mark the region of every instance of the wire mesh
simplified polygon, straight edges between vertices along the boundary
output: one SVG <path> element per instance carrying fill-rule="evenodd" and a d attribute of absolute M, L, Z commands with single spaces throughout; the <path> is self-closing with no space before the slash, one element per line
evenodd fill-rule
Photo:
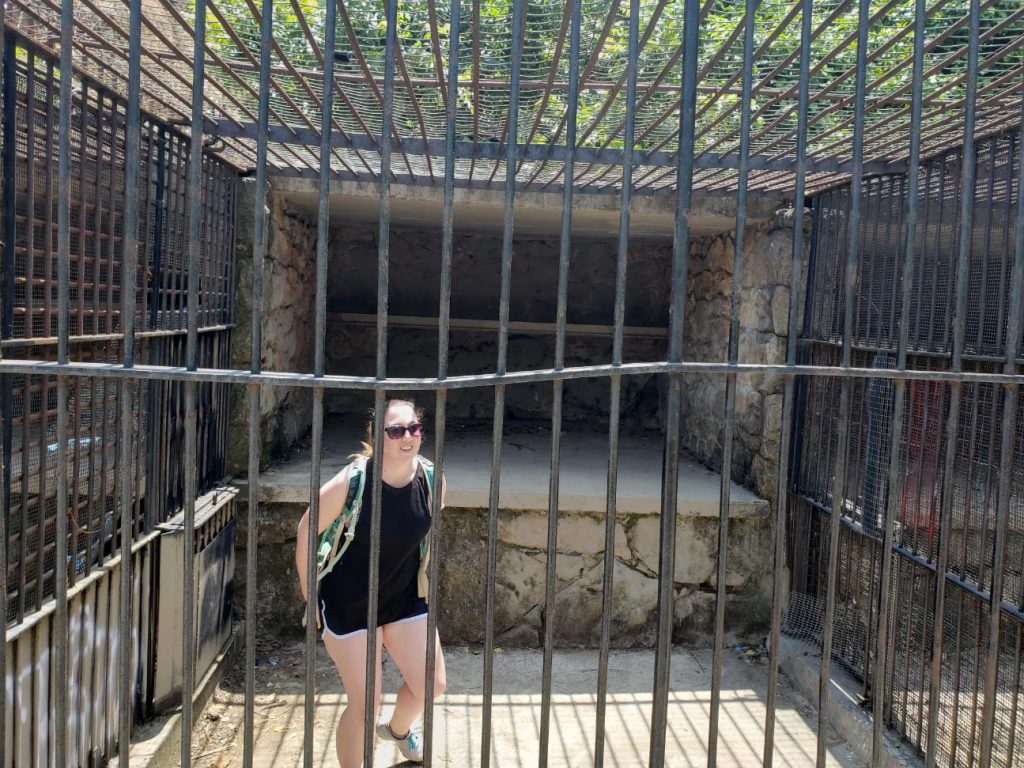
<path fill-rule="evenodd" d="M 1011 444 L 1014 449 L 1008 520 L 996 519 L 1006 389 L 974 381 L 961 385 L 957 440 L 946 446 L 943 432 L 950 410 L 951 384 L 935 381 L 910 381 L 906 386 L 896 486 L 888 487 L 887 476 L 892 439 L 895 383 L 887 379 L 859 379 L 851 384 L 846 486 L 840 498 L 833 498 L 828 468 L 838 447 L 835 426 L 840 419 L 835 381 L 815 378 L 802 383 L 802 411 L 798 416 L 791 561 L 797 571 L 787 627 L 790 633 L 820 642 L 826 571 L 829 563 L 827 519 L 841 514 L 833 659 L 863 681 L 864 694 L 881 685 L 885 711 L 873 713 L 924 753 L 930 700 L 927 668 L 931 662 L 936 577 L 956 586 L 947 596 L 937 743 L 939 765 L 977 765 L 981 740 L 989 602 L 997 560 L 997 528 L 1006 525 L 1001 645 L 996 691 L 993 765 L 1021 765 L 1024 757 L 1012 743 L 1010 721 L 1020 704 L 1018 639 L 1024 616 L 1020 609 L 1024 544 L 1021 525 L 1021 434 L 1024 424 L 1018 412 Z M 1016 214 L 1020 134 L 1013 132 L 980 142 L 977 153 L 965 326 L 966 370 L 993 371 L 1003 368 L 1009 307 L 1007 292 Z M 920 179 L 920 216 L 915 246 L 916 268 L 908 283 L 911 291 L 908 369 L 938 371 L 951 367 L 962 153 L 957 149 L 924 163 Z M 862 368 L 893 369 L 900 327 L 891 306 L 898 301 L 904 250 L 891 233 L 905 205 L 906 189 L 902 179 L 888 175 L 864 180 L 853 312 L 853 365 Z M 805 358 L 811 365 L 836 365 L 840 357 L 849 187 L 833 189 L 816 197 L 807 312 L 802 342 Z M 893 557 L 885 679 L 875 679 L 873 668 L 879 585 L 878 567 L 881 556 Z M 881 541 L 889 513 L 895 515 L 893 552 L 882 554 Z M 942 539 L 949 543 L 945 573 L 935 573 Z M 944 466 L 952 466 L 951 498 L 943 500 Z M 942 503 L 950 505 L 949 529 L 940 529 Z"/>

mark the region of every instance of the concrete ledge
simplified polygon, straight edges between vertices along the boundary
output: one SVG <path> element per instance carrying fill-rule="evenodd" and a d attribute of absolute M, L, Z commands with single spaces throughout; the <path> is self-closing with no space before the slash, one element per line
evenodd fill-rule
<path fill-rule="evenodd" d="M 560 510 L 603 515 L 606 509 L 608 447 L 606 434 L 594 432 L 565 432 L 562 443 L 559 506 Z M 499 506 L 505 510 L 548 510 L 550 435 L 539 432 L 506 435 L 503 445 Z M 617 510 L 620 515 L 660 515 L 663 438 L 656 435 L 624 435 L 620 438 Z M 445 473 L 448 478 L 447 507 L 472 509 L 489 508 L 491 438 L 489 434 L 451 429 L 446 444 Z M 720 476 L 683 455 L 679 463 L 677 510 L 680 517 L 718 518 Z M 309 504 L 310 461 L 308 451 L 260 475 L 260 502 Z M 348 462 L 348 454 L 359 447 L 361 432 L 351 426 L 325 432 L 322 471 L 324 482 Z M 769 515 L 769 503 L 734 482 L 731 491 L 730 515 L 734 517 L 763 517 Z M 425 440 L 420 453 L 432 458 L 433 447 Z M 236 483 L 246 499 L 247 483 L 243 480 Z"/>
<path fill-rule="evenodd" d="M 829 690 L 829 724 L 869 766 L 871 760 L 872 742 L 872 720 L 856 701 L 854 692 L 861 686 L 852 677 L 833 664 Z M 815 704 L 818 700 L 820 652 L 818 648 L 808 643 L 783 636 L 781 640 L 782 653 L 779 666 L 800 693 L 810 702 Z M 924 765 L 924 761 L 908 746 L 899 742 L 898 737 L 886 730 L 883 734 L 883 748 L 879 763 L 882 768 L 917 768 Z"/>
<path fill-rule="evenodd" d="M 173 768 L 181 764 L 181 708 L 159 716 L 152 721 L 136 727 L 129 750 L 129 767 L 134 768 Z M 218 686 L 225 671 L 236 664 L 238 654 L 243 644 L 243 635 L 240 624 L 233 632 L 227 644 L 199 684 L 193 698 L 193 722 L 197 721 Z M 116 755 L 109 761 L 108 766 L 115 768 L 120 764 Z"/>

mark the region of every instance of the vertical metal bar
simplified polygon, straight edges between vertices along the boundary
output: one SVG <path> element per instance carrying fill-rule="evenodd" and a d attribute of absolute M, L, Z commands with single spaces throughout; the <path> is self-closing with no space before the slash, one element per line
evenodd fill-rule
<path fill-rule="evenodd" d="M 4 415 L 0 422 L 0 668 L 5 674 L 5 684 L 0 687 L 0 723 L 6 724 L 7 704 L 6 678 L 7 660 L 6 652 L 7 636 L 8 586 L 8 538 L 7 521 L 9 517 L 11 472 L 9 444 L 11 428 L 9 413 L 9 375 L 2 375 L 0 379 L 0 411 Z M 13 174 L 6 161 L 6 148 L 12 134 L 10 127 L 5 119 L 2 125 L 3 135 L 0 145 L 4 152 L 4 160 L 0 165 L 3 175 L 0 185 L 4 210 L 3 240 L 12 239 L 7 210 L 15 205 L 10 193 L 9 180 Z M 7 36 L 5 21 L 6 1 L 0 0 L 0 64 L 3 68 L 2 76 L 4 107 L 5 113 L 8 96 L 6 83 L 11 62 L 9 52 L 13 41 Z M 5 317 L 12 295 L 4 288 L 0 288 L 0 318 Z M 6 738 L 0 748 L 0 763 L 7 765 L 7 746 Z M 4 275 L 0 279 L 0 286 L 6 281 L 7 261 L 5 256 L 1 264 Z M 42 379 L 44 391 L 42 414 L 46 413 L 45 379 Z M 45 502 L 40 501 L 40 520 L 44 518 Z M 4 356 L 0 347 L 0 362 Z M 0 332 L 0 339 L 7 338 Z"/>
<path fill-rule="evenodd" d="M 1000 465 L 995 528 L 993 563 L 988 620 L 988 641 L 985 660 L 984 692 L 980 765 L 989 765 L 992 760 L 998 675 L 1001 609 L 1005 578 L 1005 567 L 1013 473 L 1013 455 L 1015 444 L 1019 391 L 1019 386 L 1005 386 L 1005 403 L 1001 428 Z M 1016 363 L 1023 326 L 1021 293 L 1024 288 L 1024 153 L 1021 153 L 1021 171 L 1018 175 L 1018 183 L 1014 261 L 1011 282 L 1011 302 L 1007 320 L 1006 358 L 1003 371 L 1010 375 L 1018 372 Z M 968 67 L 969 106 L 971 102 L 970 84 L 977 74 Z M 976 30 L 972 39 L 976 68 L 977 46 Z M 1024 98 L 1020 125 L 1024 126 Z"/>
<path fill-rule="evenodd" d="M 826 764 L 830 672 L 835 618 L 839 535 L 845 495 L 849 425 L 850 379 L 844 376 L 840 385 L 839 420 L 836 430 L 837 448 L 833 473 L 832 512 L 830 519 L 828 571 L 819 678 L 816 765 L 821 768 Z M 853 304 L 858 254 L 863 171 L 864 115 L 866 80 L 866 67 L 870 6 L 869 0 L 860 0 L 856 59 L 855 114 L 850 192 L 851 196 L 846 257 L 842 365 L 845 369 L 851 365 L 851 348 L 853 333 Z"/>
<path fill-rule="evenodd" d="M 16 46 L 14 36 L 4 31 L 2 60 L 3 68 L 3 142 L 2 146 L 3 198 L 3 245 L 0 257 L 0 339 L 10 339 L 13 332 L 13 298 L 16 232 L 16 98 Z M 0 511 L 0 534 L 0 548 L 3 552 L 3 568 L 0 580 L 2 607 L 0 618 L 3 628 L 2 640 L 6 638 L 7 612 L 7 569 L 8 555 L 7 523 L 10 513 L 10 496 L 12 477 L 13 429 L 13 380 L 11 375 L 2 375 L 0 379 L 0 414 L 3 426 L 0 430 L 0 457 L 3 507 Z M 23 555 L 18 566 L 21 573 L 16 617 L 23 618 L 25 610 L 24 585 L 27 580 L 25 573 L 25 559 Z M 29 467 L 27 449 L 22 450 L 22 494 L 24 499 Z M 27 540 L 25 522 L 23 514 L 20 536 L 23 551 Z M 40 526 L 45 518 L 45 503 L 41 503 Z M 42 586 L 39 582 L 36 595 L 41 594 Z M 6 671 L 6 666 L 0 664 L 0 671 Z M 0 662 L 4 659 L 0 650 Z M 4 709 L 0 705 L 0 716 Z"/>
<path fill-rule="evenodd" d="M 135 297 L 138 254 L 138 235 L 139 227 L 138 194 L 140 151 L 141 0 L 131 0 L 129 25 L 127 129 L 125 155 L 124 241 L 121 292 L 122 308 L 121 313 L 123 366 L 127 372 L 135 365 Z M 123 378 L 118 388 L 121 404 L 121 425 L 118 462 L 121 515 L 121 596 L 119 626 L 119 643 L 122 650 L 119 660 L 119 761 L 127 766 L 133 713 L 132 690 L 130 675 L 132 660 L 131 620 L 132 614 L 132 527 L 133 495 L 131 468 L 133 456 L 133 390 L 137 385 Z M 114 173 L 112 152 L 111 195 L 113 199 Z M 109 280 L 113 283 L 113 264 L 111 258 Z M 110 235 L 113 240 L 114 230 L 111 226 Z"/>
<path fill-rule="evenodd" d="M 784 380 L 783 402 L 775 510 L 773 596 L 769 641 L 769 663 L 766 702 L 765 737 L 762 761 L 764 768 L 773 767 L 779 668 L 783 599 L 785 595 L 786 533 L 790 477 L 790 459 L 795 381 L 793 376 L 787 375 Z M 793 247 L 790 270 L 786 365 L 796 365 L 798 296 L 804 245 L 804 210 L 806 171 L 806 132 L 809 98 L 809 66 L 813 13 L 813 0 L 802 0 L 801 37 L 799 60 L 800 79 L 798 101 L 798 120 L 794 190 Z"/>
<path fill-rule="evenodd" d="M 888 493 L 885 514 L 878 599 L 878 619 L 872 678 L 873 723 L 871 765 L 876 768 L 881 762 L 886 687 L 884 683 L 890 646 L 889 615 L 895 523 L 901 499 L 900 465 L 903 436 L 906 380 L 901 378 L 895 382 L 893 424 L 887 480 Z M 901 296 L 897 366 L 898 370 L 906 370 L 909 339 L 911 297 L 915 264 L 915 246 L 917 230 L 920 159 L 920 132 L 913 129 L 910 133 L 910 146 L 906 184 L 907 191 L 904 236 L 904 259 L 899 282 Z M 922 106 L 922 75 L 926 12 L 925 0 L 916 0 L 912 84 L 911 125 L 919 125 Z"/>
<path fill-rule="evenodd" d="M 74 0 L 62 0 L 61 17 L 58 176 L 58 362 L 65 365 L 69 360 L 70 197 L 70 144 L 72 101 L 72 54 L 74 15 Z M 68 486 L 67 477 L 68 388 L 66 375 L 59 375 L 57 379 L 57 499 L 55 513 L 55 541 L 54 586 L 55 609 L 53 634 L 54 656 L 54 722 L 61 724 L 68 722 L 67 652 L 68 648 L 67 561 Z M 55 731 L 54 758 L 56 765 L 66 765 L 68 760 L 68 729 L 59 726 Z M 43 515 L 41 525 L 46 522 Z"/>
<path fill-rule="evenodd" d="M 676 524 L 681 390 L 681 376 L 670 375 L 667 400 L 662 485 L 658 595 L 658 610 L 649 761 L 651 768 L 662 768 L 665 764 L 665 747 L 668 713 L 668 693 L 671 664 L 671 646 L 673 622 L 675 531 Z M 681 362 L 683 357 L 683 323 L 685 312 L 689 263 L 690 216 L 694 162 L 698 40 L 700 0 L 685 0 L 681 98 L 676 179 L 676 203 L 674 223 L 668 362 Z"/>
<path fill-rule="evenodd" d="M 156 330 L 160 325 L 160 318 L 163 306 L 162 271 L 163 248 L 166 208 L 166 147 L 165 128 L 160 125 L 155 138 L 157 145 L 156 174 L 156 186 L 154 203 L 155 211 L 154 215 L 151 290 L 149 310 L 149 330 Z"/>
<path fill-rule="evenodd" d="M 731 497 L 733 440 L 737 378 L 733 372 L 726 376 L 726 388 L 720 484 L 714 641 L 712 652 L 711 691 L 707 766 L 713 768 L 717 765 L 717 754 L 721 691 L 722 658 L 724 649 L 728 527 Z M 737 364 L 740 332 L 739 317 L 741 299 L 740 292 L 745 236 L 747 189 L 749 169 L 750 123 L 755 16 L 760 0 L 746 0 L 745 6 L 739 161 L 737 185 L 736 222 L 730 306 L 730 330 L 728 342 L 728 363 Z M 673 578 L 673 573 L 659 574 L 659 578 Z"/>
<path fill-rule="evenodd" d="M 615 552 L 621 399 L 621 376 L 612 374 L 610 382 L 609 446 L 606 498 L 606 507 L 602 587 L 602 614 L 598 674 L 594 759 L 596 768 L 604 767 L 608 684 L 608 667 L 610 654 Z M 631 215 L 637 91 L 640 0 L 630 0 L 626 81 L 626 112 L 624 123 L 619 229 L 617 245 L 612 363 L 617 366 L 622 364 L 627 272 Z"/>
<path fill-rule="evenodd" d="M 206 0 L 195 0 L 192 98 L 188 190 L 188 248 L 186 368 L 192 372 L 198 369 L 198 313 L 200 262 L 202 243 L 203 118 L 202 112 L 205 70 Z M 198 404 L 196 383 L 190 379 L 185 382 L 184 524 L 185 548 L 183 583 L 183 642 L 181 762 L 183 768 L 191 766 L 191 747 L 193 723 L 193 697 L 195 685 L 195 580 L 193 539 L 195 526 L 195 506 L 197 490 L 197 434 Z"/>
<path fill-rule="evenodd" d="M 562 425 L 563 381 L 557 378 L 553 383 L 551 445 L 549 478 L 548 519 L 546 550 L 544 644 L 542 668 L 542 694 L 538 766 L 544 767 L 548 765 L 551 722 L 551 694 L 554 638 L 557 612 L 556 579 L 559 497 L 560 451 Z M 581 0 L 572 0 L 570 26 L 568 88 L 566 111 L 566 155 L 564 160 L 562 209 L 559 248 L 559 270 L 556 305 L 555 370 L 564 368 L 568 281 L 571 251 L 571 234 L 577 128 Z"/>
<path fill-rule="evenodd" d="M 449 30 L 449 41 L 446 101 L 446 122 L 439 309 L 438 354 L 438 380 L 447 378 L 449 343 L 454 212 L 455 152 L 458 106 L 459 44 L 461 29 L 461 0 L 451 0 Z M 436 393 L 434 451 L 435 477 L 432 496 L 429 550 L 432 554 L 429 565 L 429 582 L 427 632 L 425 683 L 425 700 L 423 720 L 424 734 L 424 764 L 429 768 L 433 763 L 433 747 L 434 697 L 437 642 L 433 640 L 437 635 L 437 601 L 439 572 L 441 519 L 444 496 L 444 455 L 446 420 L 446 390 L 438 389 Z"/>
<path fill-rule="evenodd" d="M 386 378 L 387 363 L 390 226 L 390 188 L 394 95 L 394 80 L 397 40 L 398 0 L 385 0 L 386 29 L 383 96 L 380 144 L 381 152 L 378 235 L 376 377 L 381 381 Z M 380 544 L 383 457 L 382 452 L 382 437 L 386 403 L 385 391 L 380 387 L 375 391 L 374 438 L 373 487 L 367 611 L 367 637 L 364 739 L 364 765 L 373 766 L 373 751 L 376 735 L 374 726 L 376 715 L 374 706 L 377 678 L 377 636 L 379 596 Z"/>
<path fill-rule="evenodd" d="M 335 0 L 326 0 L 324 40 L 325 47 L 321 123 L 320 163 L 317 229 L 314 376 L 323 376 L 325 355 L 326 299 L 326 267 L 329 239 L 329 194 L 333 97 L 334 93 L 334 56 L 337 6 Z M 320 489 L 323 433 L 323 389 L 317 386 L 313 391 L 313 400 L 309 520 L 307 544 L 307 591 L 305 649 L 305 686 L 303 752 L 305 768 L 312 768 L 314 759 L 313 746 L 317 609 L 315 595 L 317 581 L 316 556 L 319 525 L 319 493 Z M 258 189 L 256 195 L 258 200 L 263 193 Z"/>
<path fill-rule="evenodd" d="M 252 768 L 254 748 L 254 713 L 256 650 L 256 594 L 258 553 L 259 485 L 261 442 L 259 429 L 261 388 L 260 384 L 250 384 L 247 389 L 248 399 L 248 515 L 246 551 L 245 653 L 246 661 L 243 736 L 243 767 Z M 273 0 L 262 0 L 260 73 L 254 205 L 253 254 L 251 308 L 250 373 L 261 373 L 263 276 L 266 241 L 266 175 L 268 132 L 269 128 L 270 58 L 273 29 Z M 307 550 L 311 559 L 313 550 Z"/>
<path fill-rule="evenodd" d="M 500 288 L 498 353 L 496 373 L 503 374 L 507 372 L 507 358 L 516 172 L 516 153 L 518 145 L 520 78 L 521 74 L 523 25 L 525 0 L 513 0 L 512 9 L 511 62 L 507 134 L 505 149 L 506 174 L 505 179 Z M 505 402 L 505 384 L 495 386 L 495 402 L 493 419 L 491 472 L 490 476 L 485 598 L 485 633 L 483 691 L 483 719 L 481 733 L 481 768 L 489 768 L 490 764 L 494 658 L 494 623 L 498 509 Z"/>
<path fill-rule="evenodd" d="M 969 264 L 973 224 L 975 162 L 974 131 L 975 125 L 980 8 L 977 0 L 971 0 L 968 42 L 968 55 L 965 100 L 964 135 L 961 175 L 960 233 L 956 273 L 956 304 L 953 319 L 953 341 L 950 364 L 951 371 L 960 371 L 966 331 L 966 313 Z M 958 381 L 950 384 L 950 406 L 946 424 L 945 455 L 939 529 L 939 549 L 936 566 L 936 584 L 934 602 L 934 626 L 930 678 L 929 716 L 926 761 L 927 768 L 934 768 L 937 760 L 936 736 L 941 684 L 946 579 L 953 499 L 957 433 L 961 400 L 962 386 Z M 986 744 L 991 750 L 991 737 Z M 998 606 L 996 602 L 996 614 L 998 623 Z"/>

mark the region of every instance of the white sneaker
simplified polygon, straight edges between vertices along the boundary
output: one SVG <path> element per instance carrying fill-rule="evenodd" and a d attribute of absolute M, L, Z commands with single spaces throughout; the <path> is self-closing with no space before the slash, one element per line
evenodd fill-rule
<path fill-rule="evenodd" d="M 417 763 L 423 763 L 423 754 L 419 733 L 412 729 L 403 737 L 396 736 L 392 731 L 388 722 L 378 724 L 376 731 L 378 737 L 385 741 L 393 742 L 406 760 Z"/>

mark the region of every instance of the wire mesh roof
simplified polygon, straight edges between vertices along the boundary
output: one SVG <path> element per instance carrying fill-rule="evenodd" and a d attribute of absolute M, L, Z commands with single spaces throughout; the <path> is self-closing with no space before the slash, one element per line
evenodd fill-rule
<path fill-rule="evenodd" d="M 962 143 L 969 32 L 969 0 L 933 0 L 927 9 L 923 109 L 920 126 L 910 125 L 914 0 L 872 0 L 868 36 L 864 158 L 866 172 L 900 171 L 908 155 L 911 130 L 920 131 L 924 158 Z M 443 183 L 450 5 L 442 0 L 400 0 L 394 90 L 394 149 L 390 167 L 395 181 L 424 184 Z M 456 168 L 457 184 L 470 186 L 502 183 L 511 89 L 512 0 L 467 0 L 461 3 Z M 583 0 L 575 184 L 581 191 L 616 193 L 621 186 L 629 11 L 629 0 Z M 272 173 L 318 176 L 325 12 L 323 0 L 275 0 L 271 80 L 269 165 Z M 529 0 L 525 12 L 517 137 L 522 146 L 516 179 L 525 188 L 557 190 L 565 183 L 570 4 L 561 0 Z M 386 29 L 384 0 L 339 0 L 336 35 L 333 169 L 339 178 L 379 179 Z M 756 11 L 752 100 L 750 190 L 792 189 L 797 127 L 801 9 L 798 2 L 763 0 Z M 261 3 L 257 0 L 207 0 L 204 117 L 225 159 L 243 171 L 254 165 L 258 106 Z M 679 118 L 684 3 L 667 0 L 640 0 L 634 189 L 644 193 L 674 192 Z M 852 156 L 858 9 L 853 0 L 820 0 L 813 11 L 808 134 L 809 191 L 833 185 L 847 177 Z M 705 0 L 701 12 L 698 84 L 695 189 L 727 191 L 736 188 L 740 129 L 744 0 Z M 191 111 L 194 1 L 144 0 L 142 98 L 144 110 L 174 123 L 187 124 Z M 1024 7 L 1019 0 L 981 0 L 976 134 L 991 135 L 1018 126 L 1024 81 Z M 128 0 L 75 0 L 75 67 L 123 95 L 127 82 Z M 58 48 L 60 0 L 7 0 L 7 23 L 46 50 Z"/>

